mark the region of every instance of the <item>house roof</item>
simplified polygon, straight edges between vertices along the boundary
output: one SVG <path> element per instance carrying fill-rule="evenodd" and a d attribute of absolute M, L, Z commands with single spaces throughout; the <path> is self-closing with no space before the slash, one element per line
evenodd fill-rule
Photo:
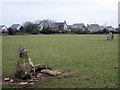
<path fill-rule="evenodd" d="M 102 29 L 104 29 L 104 26 L 101 26 Z"/>
<path fill-rule="evenodd" d="M 99 28 L 101 27 L 97 24 L 91 24 L 89 25 L 88 26 L 88 27 L 95 28 Z"/>
<path fill-rule="evenodd" d="M 106 29 L 110 29 L 108 28 L 115 29 L 111 26 L 106 26 Z"/>
<path fill-rule="evenodd" d="M 48 22 L 44 21 L 41 21 L 40 25 L 41 23 L 44 27 L 48 27 L 49 26 Z"/>
<path fill-rule="evenodd" d="M 82 28 L 86 25 L 83 23 L 76 23 L 72 25 L 68 25 L 68 27 L 77 28 Z"/>
<path fill-rule="evenodd" d="M 90 24 L 90 26 L 96 27 L 100 26 L 97 24 Z"/>
<path fill-rule="evenodd" d="M 68 25 L 68 27 L 74 28 L 74 25 Z"/>
<path fill-rule="evenodd" d="M 73 24 L 75 28 L 81 28 L 85 26 L 85 24 L 83 23 L 76 23 L 74 24 Z"/>
<path fill-rule="evenodd" d="M 111 26 L 106 26 L 105 28 L 110 31 L 114 31 L 115 29 Z"/>
<path fill-rule="evenodd" d="M 55 27 L 64 26 L 64 22 L 55 22 L 57 23 L 53 23 L 52 22 L 51 27 Z"/>
<path fill-rule="evenodd" d="M 18 24 L 14 24 L 9 28 L 16 28 L 22 25 Z"/>
<path fill-rule="evenodd" d="M 100 26 L 97 24 L 91 24 L 89 25 L 88 23 L 87 28 L 91 31 L 95 31 L 103 29 L 100 27 L 102 26 Z"/>
<path fill-rule="evenodd" d="M 4 25 L 0 25 L 0 29 L 4 27 L 8 28 Z"/>

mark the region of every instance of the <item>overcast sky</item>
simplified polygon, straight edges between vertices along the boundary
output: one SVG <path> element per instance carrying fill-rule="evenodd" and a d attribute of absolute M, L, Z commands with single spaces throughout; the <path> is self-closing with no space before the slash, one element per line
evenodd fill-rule
<path fill-rule="evenodd" d="M 25 21 L 31 21 L 33 22 L 37 20 L 50 19 L 58 21 L 62 21 L 66 20 L 67 24 L 79 23 L 92 24 L 96 22 L 97 23 L 101 25 L 104 25 L 106 21 L 107 26 L 108 25 L 112 25 L 113 27 L 117 27 L 118 25 L 118 1 L 120 0 L 19 0 L 21 1 L 13 0 L 9 0 L 9 3 L 8 0 L 1 0 L 0 6 L 1 6 L 0 10 L 2 14 L 0 14 L 0 25 L 3 24 L 7 26 L 8 27 L 15 23 L 23 24 Z"/>

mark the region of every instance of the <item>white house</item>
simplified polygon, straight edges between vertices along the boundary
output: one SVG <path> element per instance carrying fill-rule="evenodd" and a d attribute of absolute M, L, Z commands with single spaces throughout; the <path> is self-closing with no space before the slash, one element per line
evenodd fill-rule
<path fill-rule="evenodd" d="M 38 24 L 39 31 L 42 31 L 44 27 L 43 23 L 41 22 L 39 26 Z"/>
<path fill-rule="evenodd" d="M 69 27 L 74 28 L 81 28 L 81 29 L 85 27 L 85 24 L 83 23 L 76 23 L 72 25 L 68 25 Z"/>
<path fill-rule="evenodd" d="M 66 22 L 67 21 L 64 21 L 64 25 L 63 29 L 66 31 L 68 31 L 68 26 Z"/>
<path fill-rule="evenodd" d="M 102 31 L 102 27 L 100 25 L 96 24 L 89 24 L 91 25 L 87 24 L 87 27 L 90 32 Z"/>
<path fill-rule="evenodd" d="M 113 31 L 117 31 L 111 26 L 106 26 L 105 29 L 110 32 Z"/>
<path fill-rule="evenodd" d="M 4 25 L 0 25 L 0 32 L 2 33 L 3 32 L 7 32 L 7 27 Z"/>
<path fill-rule="evenodd" d="M 49 27 L 53 30 L 62 30 L 67 31 L 68 29 L 68 27 L 66 21 L 62 22 L 54 22 L 50 24 L 43 22 L 41 22 L 39 26 L 38 26 L 40 31 L 42 31 L 44 27 Z"/>
<path fill-rule="evenodd" d="M 22 26 L 19 24 L 14 24 L 10 26 L 11 29 L 15 31 L 19 31 L 20 30 Z"/>
<path fill-rule="evenodd" d="M 72 25 L 76 28 L 84 28 L 85 26 L 85 24 L 83 23 L 76 23 Z"/>
<path fill-rule="evenodd" d="M 68 25 L 69 28 L 78 28 L 84 30 L 85 30 L 86 27 L 84 23 L 75 23 L 72 25 Z"/>

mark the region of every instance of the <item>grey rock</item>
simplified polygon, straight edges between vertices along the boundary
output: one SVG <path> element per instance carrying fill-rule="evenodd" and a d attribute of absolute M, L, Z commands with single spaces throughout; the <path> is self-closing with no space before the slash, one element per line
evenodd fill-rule
<path fill-rule="evenodd" d="M 4 80 L 6 81 L 10 81 L 10 78 L 5 78 Z"/>
<path fill-rule="evenodd" d="M 10 83 L 13 83 L 15 81 L 12 79 L 11 78 Z"/>
<path fill-rule="evenodd" d="M 47 74 L 54 76 L 60 75 L 61 73 L 62 72 L 48 70 L 43 70 L 40 72 Z"/>
<path fill-rule="evenodd" d="M 37 74 L 37 78 L 39 78 L 43 75 L 40 73 L 39 73 Z"/>
<path fill-rule="evenodd" d="M 35 83 L 30 83 L 30 85 L 33 85 Z"/>
<path fill-rule="evenodd" d="M 33 82 L 33 79 L 32 79 L 30 80 L 29 81 L 29 82 Z"/>
<path fill-rule="evenodd" d="M 113 32 L 110 32 L 107 37 L 107 40 L 113 40 L 114 38 L 113 34 L 111 33 Z"/>
<path fill-rule="evenodd" d="M 38 78 L 33 78 L 33 80 L 36 80 Z"/>
<path fill-rule="evenodd" d="M 47 69 L 52 70 L 51 67 L 46 64 L 38 64 L 34 66 L 35 70 L 35 72 L 39 72 L 44 69 Z"/>
<path fill-rule="evenodd" d="M 17 65 L 16 63 L 15 76 L 18 78 L 27 79 L 31 78 L 31 72 L 34 66 L 30 58 L 29 58 L 27 50 L 24 48 L 23 44 L 20 44 L 20 46 L 18 52 Z"/>
<path fill-rule="evenodd" d="M 28 82 L 20 82 L 20 85 L 24 85 L 28 84 Z"/>
<path fill-rule="evenodd" d="M 34 82 L 38 82 L 40 80 L 34 80 Z"/>

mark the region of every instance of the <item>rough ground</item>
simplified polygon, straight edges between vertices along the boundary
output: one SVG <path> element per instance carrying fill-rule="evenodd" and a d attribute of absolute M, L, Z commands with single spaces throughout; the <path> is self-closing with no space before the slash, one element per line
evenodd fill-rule
<path fill-rule="evenodd" d="M 70 74 L 71 70 L 66 69 L 64 70 L 56 70 L 62 73 L 61 74 L 57 76 L 51 76 L 48 74 L 42 74 L 41 77 L 31 81 L 32 80 L 27 80 L 23 81 L 25 80 L 20 80 L 16 79 L 13 75 L 8 75 L 10 76 L 3 75 L 2 80 L 2 84 L 5 85 L 5 84 L 12 85 L 16 85 L 14 86 L 19 85 L 25 87 L 23 88 L 31 87 L 29 86 L 34 85 L 39 83 L 40 84 L 46 82 L 50 82 L 51 80 L 63 78 L 71 77 L 74 76 Z M 12 82 L 3 80 L 6 78 L 9 78 L 15 81 Z M 22 84 L 24 85 L 20 84 L 22 82 L 27 82 L 27 84 Z"/>

